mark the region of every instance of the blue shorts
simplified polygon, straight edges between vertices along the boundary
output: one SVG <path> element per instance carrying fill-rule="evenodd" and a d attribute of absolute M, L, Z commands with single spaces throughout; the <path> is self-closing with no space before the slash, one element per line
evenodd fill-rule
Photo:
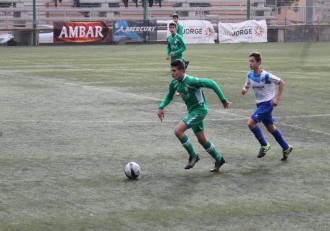
<path fill-rule="evenodd" d="M 258 102 L 256 111 L 251 115 L 251 118 L 258 123 L 262 122 L 266 127 L 271 124 L 275 124 L 275 120 L 272 116 L 273 106 L 272 101 L 267 101 L 265 102 L 259 103 Z"/>

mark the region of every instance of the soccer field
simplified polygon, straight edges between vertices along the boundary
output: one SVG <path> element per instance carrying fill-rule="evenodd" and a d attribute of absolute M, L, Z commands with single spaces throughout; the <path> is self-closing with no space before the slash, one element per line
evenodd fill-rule
<path fill-rule="evenodd" d="M 232 105 L 231 109 L 224 110 L 221 103 L 213 91 L 209 89 L 204 90 L 210 111 L 205 121 L 207 136 L 214 144 L 226 160 L 219 173 L 209 173 L 214 161 L 199 144 L 190 129 L 187 133 L 201 159 L 192 170 L 184 170 L 188 155 L 173 133 L 174 127 L 186 113 L 186 108 L 179 96 L 165 108 L 165 120 L 161 123 L 156 114 L 157 108 L 167 91 L 171 79 L 169 65 L 165 58 L 165 45 L 14 47 L 0 47 L 0 131 L 0 231 L 91 230 L 222 230 L 226 231 L 253 230 L 322 230 L 330 230 L 330 165 L 329 156 L 330 126 L 330 43 L 265 43 L 252 44 L 188 45 L 184 56 L 191 62 L 186 73 L 194 76 L 211 78 L 217 82 Z M 273 114 L 284 137 L 294 148 L 287 162 L 281 162 L 282 150 L 265 128 L 260 126 L 272 147 L 264 158 L 257 159 L 259 144 L 246 125 L 247 119 L 254 110 L 255 104 L 253 91 L 242 97 L 241 91 L 248 68 L 248 53 L 259 50 L 263 56 L 262 67 L 283 79 L 286 84 L 280 104 L 275 109 Z M 130 161 L 136 161 L 141 167 L 141 174 L 138 180 L 129 180 L 124 173 L 124 165 Z"/>

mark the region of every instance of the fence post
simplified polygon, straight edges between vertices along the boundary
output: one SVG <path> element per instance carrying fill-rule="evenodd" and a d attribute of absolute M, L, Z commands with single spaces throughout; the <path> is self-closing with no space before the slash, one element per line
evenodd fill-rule
<path fill-rule="evenodd" d="M 143 5 L 143 17 L 144 23 L 143 23 L 145 27 L 147 24 L 147 19 L 148 21 L 147 14 L 147 0 L 142 0 L 144 4 Z M 144 43 L 147 43 L 149 39 L 148 32 L 144 31 L 143 34 Z"/>
<path fill-rule="evenodd" d="M 247 0 L 247 20 L 250 20 L 250 0 Z"/>
<path fill-rule="evenodd" d="M 33 0 L 33 46 L 36 46 L 37 44 L 36 39 L 37 39 L 36 35 L 37 31 L 36 32 L 37 27 L 36 22 L 36 0 Z"/>

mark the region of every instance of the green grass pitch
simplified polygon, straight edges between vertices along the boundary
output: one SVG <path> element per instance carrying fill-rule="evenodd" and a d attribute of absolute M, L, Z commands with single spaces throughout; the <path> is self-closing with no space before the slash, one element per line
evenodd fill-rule
<path fill-rule="evenodd" d="M 174 126 L 187 112 L 179 96 L 165 109 L 165 120 L 161 123 L 156 114 L 157 107 L 165 95 L 171 79 L 169 65 L 165 58 L 165 45 L 89 46 L 15 47 L 0 47 L 0 131 L 0 231 L 91 230 L 231 230 L 235 231 L 246 230 L 330 230 L 330 163 L 329 159 L 330 123 L 330 43 L 265 43 L 260 44 L 237 44 L 189 45 L 184 55 L 190 62 L 187 73 L 194 76 L 211 78 L 219 84 L 227 98 L 233 103 L 231 109 L 225 111 L 215 94 L 210 89 L 204 89 L 210 111 L 205 121 L 207 137 L 211 140 L 227 161 L 218 174 L 210 173 L 213 161 L 198 143 L 190 129 L 187 133 L 202 159 L 189 171 L 183 169 L 187 161 L 187 154 L 173 133 Z M 287 162 L 281 162 L 281 149 L 272 136 L 261 126 L 267 140 L 273 146 L 263 159 L 255 158 L 260 146 L 245 124 L 255 107 L 253 91 L 242 97 L 241 91 L 248 69 L 248 53 L 259 50 L 263 56 L 263 68 L 282 78 L 286 84 L 280 104 L 274 111 L 277 126 L 294 149 Z M 124 165 L 130 161 L 136 161 L 141 167 L 141 175 L 136 181 L 128 180 L 124 173 Z"/>

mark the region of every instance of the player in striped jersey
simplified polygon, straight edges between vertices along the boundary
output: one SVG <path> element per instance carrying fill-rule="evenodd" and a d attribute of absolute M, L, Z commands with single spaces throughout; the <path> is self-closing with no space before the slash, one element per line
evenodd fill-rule
<path fill-rule="evenodd" d="M 254 52 L 249 55 L 249 63 L 251 71 L 249 71 L 246 77 L 246 81 L 242 89 L 242 94 L 245 95 L 252 86 L 256 99 L 257 108 L 248 120 L 247 124 L 250 129 L 254 134 L 256 138 L 259 142 L 261 146 L 259 153 L 257 157 L 260 158 L 264 157 L 266 153 L 270 148 L 270 145 L 265 139 L 260 128 L 258 127 L 258 123 L 262 122 L 270 133 L 272 134 L 283 150 L 282 155 L 283 153 L 282 161 L 286 160 L 294 148 L 286 142 L 278 128 L 274 126 L 275 121 L 272 115 L 273 107 L 278 105 L 285 85 L 285 82 L 278 77 L 266 71 L 261 68 L 261 54 L 258 52 Z M 277 95 L 276 93 L 276 85 L 278 85 Z"/>

